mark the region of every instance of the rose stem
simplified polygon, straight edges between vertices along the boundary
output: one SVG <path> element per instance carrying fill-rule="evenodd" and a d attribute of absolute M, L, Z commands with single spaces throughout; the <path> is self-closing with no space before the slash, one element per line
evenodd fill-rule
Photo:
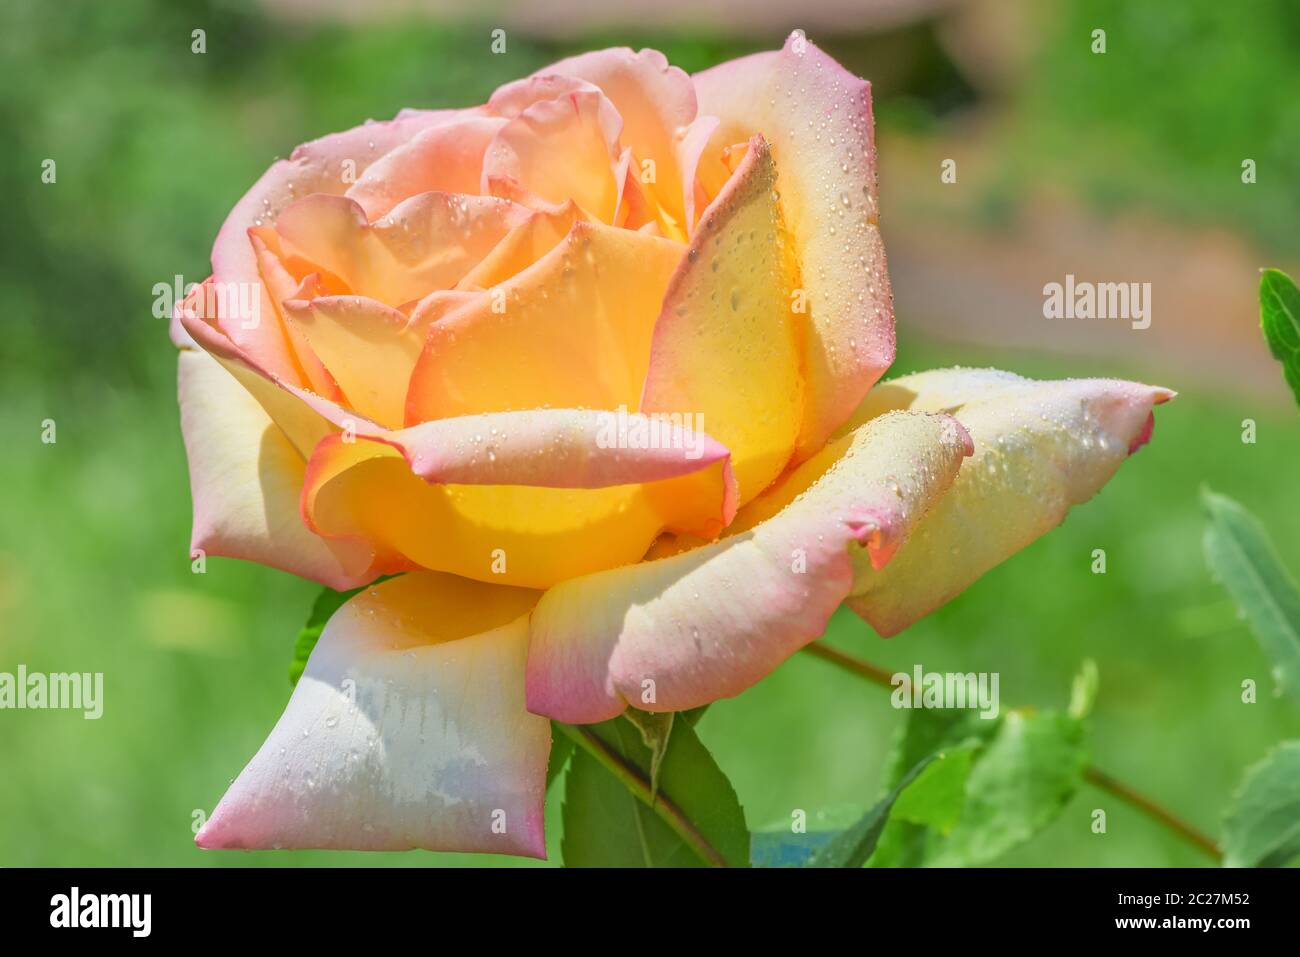
<path fill-rule="evenodd" d="M 1120 798 L 1153 820 L 1169 828 L 1202 851 L 1217 859 L 1222 858 L 1222 851 L 1212 839 L 1155 801 L 1126 784 L 1093 766 L 1085 768 L 1084 776 L 1093 785 Z M 807 652 L 882 687 L 893 689 L 892 673 L 869 662 L 841 651 L 818 640 L 802 648 Z"/>
<path fill-rule="evenodd" d="M 708 865 L 716 867 L 728 867 L 725 858 L 708 840 L 684 812 L 661 791 L 653 795 L 650 782 L 595 734 L 583 727 L 554 722 L 554 725 L 618 779 L 635 797 L 652 810 Z"/>

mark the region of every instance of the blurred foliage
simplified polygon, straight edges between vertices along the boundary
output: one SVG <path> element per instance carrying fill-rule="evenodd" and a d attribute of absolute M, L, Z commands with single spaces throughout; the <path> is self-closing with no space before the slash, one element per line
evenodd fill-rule
<path fill-rule="evenodd" d="M 1017 96 L 1017 121 L 1011 134 L 1005 189 L 1012 195 L 1024 181 L 1071 187 L 1100 208 L 1147 209 L 1194 224 L 1235 227 L 1288 254 L 1300 252 L 1300 81 L 1300 6 L 1292 0 L 1260 0 L 1244 5 L 1205 0 L 1182 0 L 1176 3 L 1135 3 L 1122 0 L 1067 0 L 1055 5 L 1047 40 Z M 1091 52 L 1092 30 L 1106 30 L 1106 53 Z M 1242 183 L 1242 162 L 1256 161 L 1257 183 Z"/>
<path fill-rule="evenodd" d="M 64 711 L 0 714 L 0 864 L 377 864 L 480 863 L 497 859 L 428 854 L 200 853 L 192 845 L 192 815 L 211 807 L 272 726 L 289 695 L 283 667 L 318 588 L 268 569 L 212 558 L 203 577 L 189 571 L 189 494 L 175 406 L 175 359 L 162 322 L 151 317 L 154 283 L 205 277 L 211 242 L 226 212 L 276 155 L 309 138 L 409 107 L 479 103 L 498 83 L 597 42 L 655 45 L 688 70 L 771 45 L 771 41 L 622 32 L 544 42 L 511 35 L 508 56 L 488 55 L 485 29 L 416 23 L 350 27 L 271 23 L 250 4 L 9 0 L 0 9 L 0 119 L 8 134 L 0 165 L 7 220 L 0 247 L 0 484 L 8 502 L 0 528 L 0 669 L 106 671 L 104 717 L 94 722 Z M 1252 707 L 1239 702 L 1243 677 L 1269 687 L 1269 665 L 1202 566 L 1197 488 L 1205 481 L 1264 515 L 1286 563 L 1300 568 L 1300 518 L 1281 479 L 1295 465 L 1295 415 L 1169 383 L 1185 395 L 1160 411 L 1155 437 L 1094 502 L 1074 510 L 1064 526 L 889 643 L 847 612 L 832 619 L 828 640 L 891 668 L 999 672 L 1007 705 L 1052 706 L 1085 654 L 1097 660 L 1102 677 L 1089 740 L 1093 759 L 1211 831 L 1244 769 L 1280 739 L 1300 735 L 1300 717 L 1268 694 Z M 1292 245 L 1300 234 L 1297 14 L 1293 5 L 1267 1 L 1242 9 L 1201 0 L 1178 4 L 1065 3 L 1042 61 L 1027 81 L 1006 158 L 1009 202 L 1022 178 L 1070 182 L 1098 201 L 1137 201 L 1202 222 L 1227 222 Z M 790 822 L 791 808 L 806 808 L 813 828 L 824 808 L 865 807 L 881 792 L 892 733 L 902 719 L 879 690 L 803 655 L 745 694 L 711 707 L 698 728 L 755 825 Z M 1053 824 L 999 864 L 1203 864 L 1202 857 L 1131 810 L 1085 785 Z M 1006 365 L 1033 376 L 1097 373 L 1097 363 L 990 354 L 918 343 L 903 326 L 897 373 L 951 363 Z M 937 53 L 894 82 L 899 112 L 934 118 L 970 99 Z M 864 73 L 883 44 L 831 38 L 827 48 Z M 1094 20 L 1109 28 L 1109 53 L 1093 58 L 1085 42 Z M 1237 174 L 1243 156 L 1259 161 L 1259 184 L 1241 187 Z M 548 816 L 552 851 L 561 841 L 557 787 Z M 1090 833 L 1090 810 L 1108 809 L 1109 835 Z M 1241 444 L 1239 422 L 1257 418 L 1259 443 Z M 1091 551 L 1107 548 L 1109 573 L 1090 573 Z M 40 421 L 57 420 L 58 444 L 40 444 Z M 191 29 L 207 29 L 207 54 L 190 53 Z M 57 184 L 40 183 L 43 159 L 58 161 Z M 1143 376 L 1116 363 L 1105 374 Z"/>

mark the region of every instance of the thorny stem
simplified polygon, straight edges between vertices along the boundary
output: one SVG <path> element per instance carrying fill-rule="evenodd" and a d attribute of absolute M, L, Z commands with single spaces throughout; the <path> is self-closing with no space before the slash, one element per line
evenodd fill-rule
<path fill-rule="evenodd" d="M 609 771 L 627 788 L 630 793 L 653 811 L 707 864 L 714 867 L 728 867 L 727 861 L 683 811 L 668 797 L 661 792 L 653 793 L 651 783 L 640 770 L 632 766 L 593 732 L 584 727 L 555 722 L 556 726 L 577 745 Z"/>
<path fill-rule="evenodd" d="M 1168 828 L 1199 849 L 1217 860 L 1222 858 L 1222 851 L 1212 839 L 1155 801 L 1128 785 L 1093 766 L 1085 768 L 1084 776 L 1093 785 L 1116 796 L 1158 823 Z M 804 651 L 882 687 L 893 689 L 892 673 L 869 662 L 841 651 L 818 640 L 804 647 Z"/>

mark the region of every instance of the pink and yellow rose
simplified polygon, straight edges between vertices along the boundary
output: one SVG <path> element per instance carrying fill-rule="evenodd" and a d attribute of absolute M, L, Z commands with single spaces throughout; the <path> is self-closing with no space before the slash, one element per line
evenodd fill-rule
<path fill-rule="evenodd" d="M 480 108 L 410 112 L 305 144 L 270 169 L 230 213 L 215 242 L 212 277 L 176 310 L 180 405 L 194 501 L 193 548 L 271 565 L 341 590 L 404 573 L 358 594 L 331 619 L 280 721 L 198 835 L 200 847 L 431 848 L 544 855 L 542 811 L 552 719 L 596 723 L 625 710 L 678 711 L 740 693 L 821 632 L 843 602 L 888 636 L 936 608 L 1089 499 L 1152 431 L 1152 410 L 1170 391 L 1117 380 L 1032 381 L 994 370 L 940 369 L 875 385 L 894 357 L 893 310 L 878 219 L 870 88 L 798 35 L 784 47 L 689 76 L 651 50 L 608 49 L 569 59 L 500 89 Z"/>

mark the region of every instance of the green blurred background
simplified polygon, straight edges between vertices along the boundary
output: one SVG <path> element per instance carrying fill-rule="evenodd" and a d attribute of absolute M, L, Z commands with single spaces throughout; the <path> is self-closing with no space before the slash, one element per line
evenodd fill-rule
<path fill-rule="evenodd" d="M 1284 0 L 1238 9 L 1215 2 L 897 3 L 893 18 L 838 19 L 814 2 L 792 22 L 772 4 L 761 17 L 666 18 L 606 4 L 599 26 L 575 16 L 549 29 L 512 28 L 511 4 L 481 4 L 474 19 L 435 21 L 410 14 L 336 20 L 306 3 L 16 2 L 0 12 L 3 233 L 0 273 L 0 671 L 105 671 L 105 714 L 94 722 L 75 712 L 0 712 L 0 865 L 418 865 L 497 862 L 458 854 L 202 853 L 192 847 L 192 814 L 211 808 L 277 719 L 289 693 L 286 663 L 317 588 L 272 570 L 215 558 L 201 577 L 189 571 L 189 489 L 175 401 L 175 356 L 163 322 L 151 317 L 154 283 L 204 278 L 212 240 L 227 210 L 270 162 L 302 141 L 410 106 L 467 105 L 555 58 L 598 45 L 656 46 L 689 71 L 776 44 L 795 26 L 875 84 L 885 236 L 896 281 L 901 373 L 940 364 L 994 364 L 1034 376 L 1112 375 L 1157 381 L 1182 393 L 1159 413 L 1155 438 L 1094 501 L 1073 511 L 1063 527 L 994 571 L 949 606 L 886 643 L 844 612 L 830 626 L 834 643 L 890 668 L 1000 672 L 1003 705 L 1062 705 L 1081 658 L 1095 658 L 1102 680 L 1090 738 L 1093 760 L 1217 836 L 1221 812 L 1243 769 L 1280 738 L 1300 734 L 1300 715 L 1272 694 L 1269 665 L 1204 566 L 1197 490 L 1204 484 L 1237 498 L 1265 519 L 1290 567 L 1300 570 L 1300 514 L 1288 503 L 1300 425 L 1254 327 L 1257 268 L 1296 264 L 1300 237 L 1300 11 Z M 880 690 L 798 654 L 755 689 L 709 710 L 700 732 L 734 783 L 754 828 L 874 800 L 898 715 Z M 1000 864 L 1199 865 L 1204 858 L 1113 798 L 1086 786 L 1049 829 Z M 1153 329 L 1045 329 L 1039 289 L 1069 271 L 1091 279 L 1154 281 Z M 488 53 L 490 28 L 509 27 L 508 54 Z M 940 184 L 938 162 L 958 157 L 959 184 Z M 1261 683 L 1259 704 L 1240 703 L 1243 678 Z M 1092 808 L 1108 809 L 1109 833 L 1090 833 Z M 1092 549 L 1108 550 L 1108 574 L 1090 573 Z M 1090 52 L 1091 30 L 1107 29 L 1107 54 Z M 207 53 L 191 54 L 192 29 L 206 29 Z M 1256 160 L 1258 182 L 1241 183 L 1242 158 Z M 1240 441 L 1244 418 L 1258 421 L 1258 442 Z M 57 421 L 57 444 L 40 442 L 44 419 Z M 44 159 L 57 160 L 57 183 L 40 182 Z"/>

